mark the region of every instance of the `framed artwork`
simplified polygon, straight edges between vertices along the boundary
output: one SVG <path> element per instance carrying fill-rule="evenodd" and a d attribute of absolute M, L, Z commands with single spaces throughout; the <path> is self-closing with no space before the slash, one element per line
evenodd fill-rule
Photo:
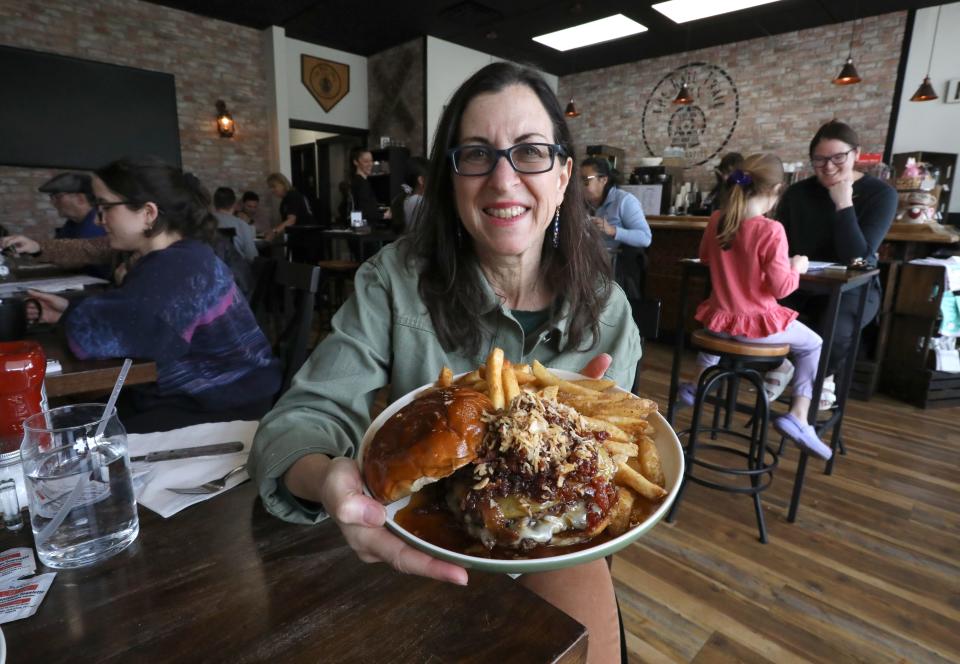
<path fill-rule="evenodd" d="M 349 65 L 301 54 L 301 81 L 325 112 L 329 112 L 349 93 Z"/>

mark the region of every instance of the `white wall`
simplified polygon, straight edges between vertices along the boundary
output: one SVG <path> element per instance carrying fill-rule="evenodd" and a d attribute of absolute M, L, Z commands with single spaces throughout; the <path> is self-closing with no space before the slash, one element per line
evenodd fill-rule
<path fill-rule="evenodd" d="M 960 2 L 941 5 L 941 13 L 930 73 L 932 84 L 940 99 L 926 102 L 909 102 L 910 98 L 923 80 L 930 55 L 938 7 L 917 10 L 911 41 L 893 144 L 893 153 L 922 150 L 934 152 L 960 153 L 960 103 L 944 104 L 947 79 L 960 79 Z M 950 213 L 960 213 L 960 177 L 954 172 L 950 208 Z"/>
<path fill-rule="evenodd" d="M 289 104 L 286 72 L 285 31 L 275 25 L 262 30 L 262 47 L 268 80 L 269 152 L 269 170 L 282 172 L 289 178 L 291 174 L 289 131 Z"/>
<path fill-rule="evenodd" d="M 353 54 L 288 38 L 286 42 L 286 76 L 289 99 L 289 118 L 348 127 L 365 129 L 369 128 L 368 115 L 367 58 Z M 303 54 L 346 64 L 350 67 L 349 92 L 329 113 L 325 112 L 301 81 L 301 54 Z"/>
<path fill-rule="evenodd" d="M 454 92 L 469 76 L 488 64 L 503 60 L 494 56 L 448 42 L 428 35 L 426 44 L 427 52 L 426 88 L 427 92 L 427 115 L 426 122 L 428 141 L 428 153 L 432 148 L 435 132 L 444 107 Z M 558 85 L 558 76 L 541 72 L 548 85 L 556 92 Z"/>
<path fill-rule="evenodd" d="M 289 130 L 290 134 L 290 145 L 293 146 L 308 144 L 314 144 L 318 140 L 338 135 L 333 133 L 314 131 L 294 128 Z"/>

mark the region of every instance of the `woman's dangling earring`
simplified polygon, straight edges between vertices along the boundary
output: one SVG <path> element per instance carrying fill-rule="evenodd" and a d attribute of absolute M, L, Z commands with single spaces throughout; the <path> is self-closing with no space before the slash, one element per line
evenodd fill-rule
<path fill-rule="evenodd" d="M 561 206 L 558 205 L 553 222 L 552 227 L 552 244 L 554 248 L 559 248 L 559 225 Z"/>

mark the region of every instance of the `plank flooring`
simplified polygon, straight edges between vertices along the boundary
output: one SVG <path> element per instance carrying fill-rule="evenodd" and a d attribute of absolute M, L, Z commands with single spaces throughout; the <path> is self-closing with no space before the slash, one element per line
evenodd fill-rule
<path fill-rule="evenodd" d="M 848 454 L 838 458 L 832 477 L 824 475 L 822 461 L 810 461 L 797 522 L 785 521 L 798 454 L 794 446 L 785 447 L 772 487 L 762 495 L 770 543 L 759 543 L 752 503 L 748 497 L 721 493 L 693 484 L 687 488 L 675 524 L 660 523 L 638 542 L 615 556 L 613 575 L 625 625 L 630 662 L 720 664 L 731 662 L 803 662 L 936 663 L 960 660 L 960 408 L 921 410 L 878 394 L 869 402 L 852 400 L 848 405 L 843 432 Z M 672 347 L 650 343 L 640 384 L 641 394 L 658 400 L 665 414 Z M 678 429 L 689 423 L 689 409 L 678 417 Z M 683 365 L 692 372 L 693 355 Z"/>

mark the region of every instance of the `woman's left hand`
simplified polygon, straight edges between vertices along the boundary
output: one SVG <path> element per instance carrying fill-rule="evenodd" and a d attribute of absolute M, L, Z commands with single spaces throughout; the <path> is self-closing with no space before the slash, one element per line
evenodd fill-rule
<path fill-rule="evenodd" d="M 607 223 L 603 218 L 597 217 L 592 217 L 591 219 L 596 227 L 604 234 L 611 237 L 615 236 L 617 230 L 612 225 Z"/>
<path fill-rule="evenodd" d="M 42 305 L 41 314 L 39 321 L 46 323 L 57 323 L 69 305 L 69 301 L 67 299 L 57 295 L 40 291 L 28 290 L 27 292 L 28 296 L 39 301 Z"/>
<path fill-rule="evenodd" d="M 595 357 L 582 369 L 580 373 L 589 378 L 596 379 L 602 378 L 612 362 L 612 358 L 609 354 L 601 353 Z"/>

